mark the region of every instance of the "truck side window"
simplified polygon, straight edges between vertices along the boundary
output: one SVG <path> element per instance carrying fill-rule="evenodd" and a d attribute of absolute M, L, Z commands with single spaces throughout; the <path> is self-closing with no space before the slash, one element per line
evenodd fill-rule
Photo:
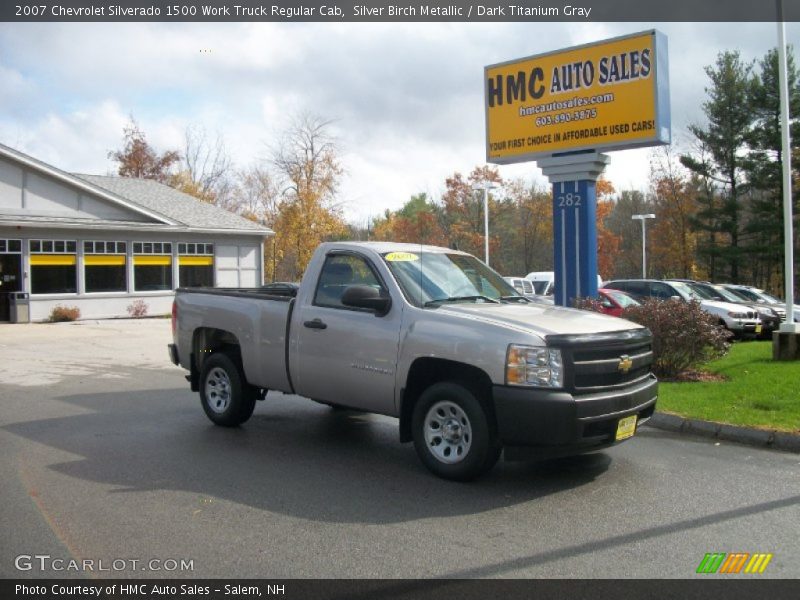
<path fill-rule="evenodd" d="M 373 286 L 378 289 L 382 287 L 366 260 L 358 256 L 347 254 L 335 254 L 327 256 L 321 271 L 313 303 L 319 306 L 345 308 L 341 301 L 341 297 L 348 286 L 357 284 Z"/>

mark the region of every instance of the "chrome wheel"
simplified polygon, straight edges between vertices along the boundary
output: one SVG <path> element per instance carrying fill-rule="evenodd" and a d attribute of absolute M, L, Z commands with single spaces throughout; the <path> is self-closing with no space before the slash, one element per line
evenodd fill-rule
<path fill-rule="evenodd" d="M 472 442 L 472 428 L 469 418 L 462 408 L 454 402 L 445 400 L 434 403 L 426 414 L 424 422 L 424 437 L 429 450 L 436 459 L 446 464 L 455 464 L 461 462 L 468 455 Z"/>
<path fill-rule="evenodd" d="M 231 382 L 228 374 L 223 368 L 215 367 L 209 371 L 205 381 L 205 393 L 208 407 L 214 412 L 218 414 L 223 414 L 230 406 L 232 394 L 231 389 Z"/>

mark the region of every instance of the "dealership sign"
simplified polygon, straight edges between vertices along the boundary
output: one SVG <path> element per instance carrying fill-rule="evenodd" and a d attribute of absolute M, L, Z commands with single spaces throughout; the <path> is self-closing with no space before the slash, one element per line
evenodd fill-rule
<path fill-rule="evenodd" d="M 667 49 L 666 36 L 654 30 L 640 33 L 488 66 L 484 78 L 488 162 L 503 164 L 527 161 L 555 154 L 585 150 L 617 150 L 670 143 L 670 124 Z"/>

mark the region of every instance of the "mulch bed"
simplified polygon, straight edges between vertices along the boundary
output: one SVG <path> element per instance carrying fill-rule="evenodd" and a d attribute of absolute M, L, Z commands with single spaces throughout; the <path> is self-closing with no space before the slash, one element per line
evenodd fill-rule
<path fill-rule="evenodd" d="M 671 378 L 660 378 L 660 381 L 669 382 L 675 382 L 679 383 L 684 382 L 723 382 L 728 380 L 727 376 L 716 373 L 694 370 L 687 370 Z"/>

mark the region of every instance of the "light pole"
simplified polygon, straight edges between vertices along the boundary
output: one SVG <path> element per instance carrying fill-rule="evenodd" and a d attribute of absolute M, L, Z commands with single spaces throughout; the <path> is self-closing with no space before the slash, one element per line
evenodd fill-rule
<path fill-rule="evenodd" d="M 640 220 L 642 225 L 642 278 L 644 279 L 647 277 L 646 272 L 646 219 L 655 219 L 656 215 L 654 214 L 637 214 L 632 216 L 632 220 Z"/>
<path fill-rule="evenodd" d="M 485 262 L 488 267 L 489 263 L 489 236 L 488 213 L 488 193 L 490 189 L 495 189 L 501 187 L 489 181 L 485 181 L 482 183 L 473 185 L 472 189 L 477 191 L 482 189 L 484 193 L 483 197 L 484 201 L 484 220 Z"/>

